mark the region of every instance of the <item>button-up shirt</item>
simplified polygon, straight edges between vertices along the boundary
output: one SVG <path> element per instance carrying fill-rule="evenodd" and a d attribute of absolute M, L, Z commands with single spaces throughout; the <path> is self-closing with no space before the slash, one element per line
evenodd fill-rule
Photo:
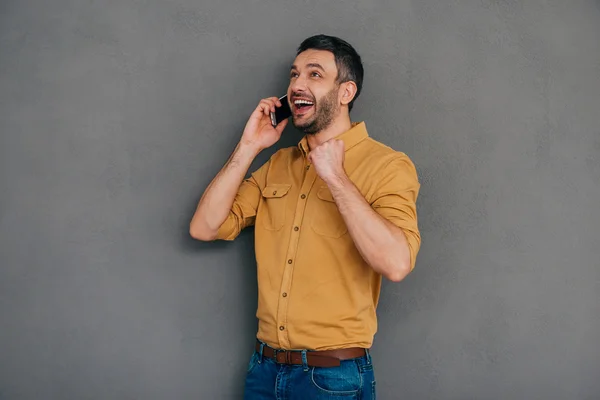
<path fill-rule="evenodd" d="M 234 240 L 243 228 L 254 225 L 258 288 L 258 307 L 256 315 L 259 322 L 257 338 L 276 348 L 321 350 L 351 347 L 371 347 L 377 328 L 376 308 L 379 300 L 382 277 L 367 264 L 358 251 L 328 187 L 308 161 L 309 146 L 305 136 L 297 146 L 279 150 L 263 165 L 242 182 L 228 217 L 219 229 L 217 239 Z M 420 186 L 415 166 L 406 154 L 395 150 L 371 138 L 367 132 L 365 123 L 352 123 L 352 128 L 338 137 L 345 145 L 344 168 L 349 178 L 376 212 L 402 230 L 407 239 L 413 269 L 421 241 L 417 223 L 416 202 Z"/>

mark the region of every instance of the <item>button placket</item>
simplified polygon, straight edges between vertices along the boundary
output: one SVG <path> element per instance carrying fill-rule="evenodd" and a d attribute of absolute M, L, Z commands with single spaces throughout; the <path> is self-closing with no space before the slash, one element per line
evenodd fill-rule
<path fill-rule="evenodd" d="M 311 168 L 307 165 L 305 169 L 304 177 L 296 207 L 292 223 L 293 231 L 289 243 L 287 254 L 286 265 L 284 270 L 280 293 L 282 293 L 279 299 L 279 305 L 277 315 L 278 337 L 280 342 L 283 347 L 289 347 L 290 343 L 287 333 L 290 329 L 286 329 L 288 308 L 292 282 L 293 269 L 295 264 L 296 254 L 300 237 L 300 234 L 295 232 L 299 232 L 303 220 L 307 202 L 307 195 L 313 186 L 316 179 L 316 175 Z"/>

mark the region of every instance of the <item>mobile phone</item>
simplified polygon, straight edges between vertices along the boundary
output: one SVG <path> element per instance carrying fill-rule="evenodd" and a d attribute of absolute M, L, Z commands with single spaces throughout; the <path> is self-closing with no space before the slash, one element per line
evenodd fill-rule
<path fill-rule="evenodd" d="M 281 107 L 276 107 L 274 112 L 270 112 L 271 122 L 274 127 L 278 125 L 282 121 L 290 117 L 291 115 L 291 110 L 288 101 L 287 94 L 279 98 L 281 103 Z"/>

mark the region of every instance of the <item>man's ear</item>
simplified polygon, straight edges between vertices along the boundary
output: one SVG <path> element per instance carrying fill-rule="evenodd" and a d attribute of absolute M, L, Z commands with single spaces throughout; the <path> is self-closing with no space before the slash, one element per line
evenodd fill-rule
<path fill-rule="evenodd" d="M 347 105 L 353 100 L 355 96 L 357 91 L 357 87 L 355 82 L 351 81 L 347 81 L 349 82 L 345 82 L 340 85 L 340 96 L 341 100 L 340 100 L 342 105 Z"/>

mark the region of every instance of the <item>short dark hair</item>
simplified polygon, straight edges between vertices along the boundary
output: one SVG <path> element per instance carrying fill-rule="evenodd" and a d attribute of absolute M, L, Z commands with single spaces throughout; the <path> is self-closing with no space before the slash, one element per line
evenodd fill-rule
<path fill-rule="evenodd" d="M 347 42 L 337 37 L 320 34 L 305 39 L 300 45 L 297 50 L 297 55 L 305 51 L 310 49 L 330 51 L 334 56 L 338 72 L 336 80 L 340 83 L 351 81 L 355 82 L 357 89 L 356 93 L 352 101 L 348 105 L 350 112 L 354 102 L 361 92 L 363 81 L 364 71 L 361 58 L 354 48 Z"/>

